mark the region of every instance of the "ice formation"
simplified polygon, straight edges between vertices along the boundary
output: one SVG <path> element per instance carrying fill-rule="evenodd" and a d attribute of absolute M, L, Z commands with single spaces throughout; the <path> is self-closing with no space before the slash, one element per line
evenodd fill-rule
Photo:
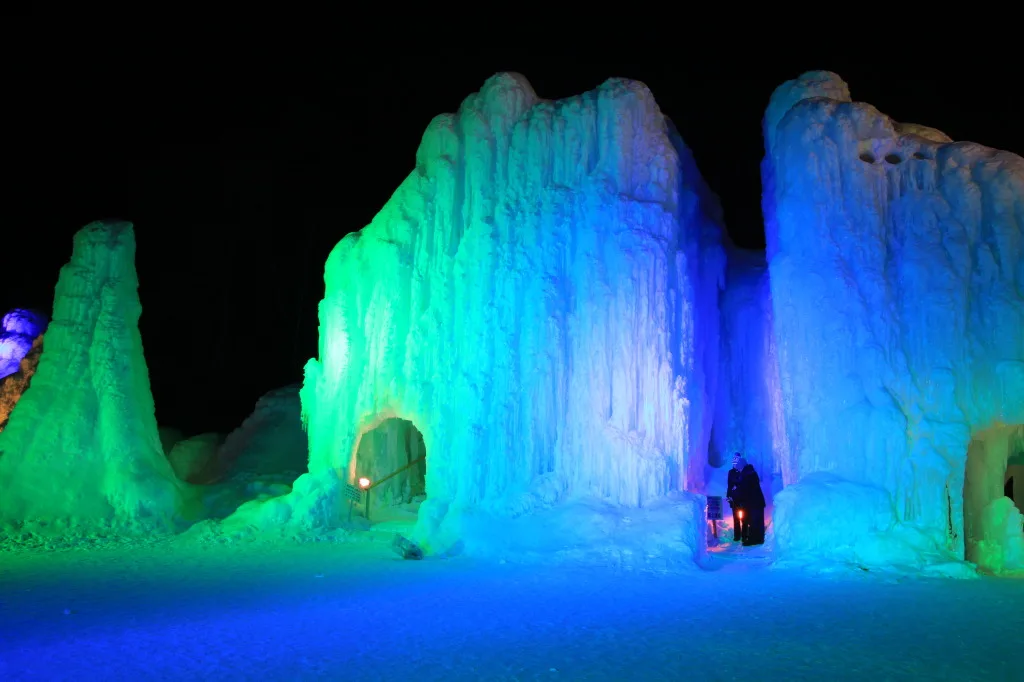
<path fill-rule="evenodd" d="M 142 344 L 137 324 L 141 312 L 134 265 L 135 241 L 131 223 L 96 223 L 86 226 L 75 235 L 71 261 L 62 268 L 55 292 L 53 318 L 45 336 L 45 348 L 30 386 L 17 405 L 0 440 L 0 521 L 22 523 L 57 530 L 71 526 L 117 526 L 130 531 L 166 527 L 178 511 L 179 489 L 161 447 Z"/>
<path fill-rule="evenodd" d="M 199 484 L 206 484 L 216 480 L 220 477 L 222 468 L 218 461 L 217 455 L 224 441 L 224 435 L 215 433 L 204 433 L 188 438 L 183 438 L 175 442 L 166 456 L 177 478 L 184 482 Z"/>
<path fill-rule="evenodd" d="M 47 322 L 46 317 L 33 311 L 15 309 L 5 314 L 0 325 L 0 380 L 18 371 L 22 359 L 27 355 L 36 339 L 45 332 Z"/>
<path fill-rule="evenodd" d="M 301 422 L 301 407 L 298 385 L 276 389 L 267 393 L 257 401 L 253 414 L 248 417 L 239 428 L 228 435 L 216 456 L 225 472 L 246 472 L 259 476 L 291 473 L 292 480 L 308 469 L 307 437 Z"/>
<path fill-rule="evenodd" d="M 31 384 L 31 380 L 35 373 L 43 348 L 43 335 L 39 334 L 32 342 L 26 354 L 21 358 L 17 369 L 12 373 L 0 379 L 0 433 L 6 427 L 15 406 Z"/>
<path fill-rule="evenodd" d="M 296 478 L 307 470 L 308 457 L 307 438 L 302 426 L 299 386 L 288 386 L 268 392 L 258 400 L 253 413 L 236 429 L 225 438 L 217 434 L 205 434 L 176 442 L 168 456 L 180 479 L 199 484 L 189 489 L 193 495 L 190 506 L 191 520 L 211 520 L 213 523 L 198 523 L 191 532 L 199 534 L 231 535 L 231 528 L 219 527 L 216 521 L 235 514 L 239 530 L 246 530 L 252 511 L 258 516 L 280 504 L 280 499 L 267 506 L 263 502 L 289 494 Z M 171 439 L 175 435 L 166 429 L 165 439 Z M 195 461 L 194 467 L 189 467 L 189 460 Z M 193 471 L 183 477 L 181 472 Z"/>
<path fill-rule="evenodd" d="M 522 75 L 495 75 L 454 114 L 439 115 L 430 125 L 416 155 L 416 168 L 368 227 L 341 240 L 328 259 L 321 305 L 319 357 L 308 362 L 301 400 L 310 443 L 310 473 L 296 480 L 294 493 L 265 512 L 273 517 L 314 522 L 308 515 L 340 516 L 340 484 L 361 476 L 357 454 L 362 435 L 391 417 L 410 421 L 422 434 L 425 448 L 427 501 L 419 514 L 421 535 L 463 537 L 470 516 L 491 529 L 490 541 L 502 535 L 491 522 L 574 498 L 594 497 L 614 506 L 637 507 L 676 491 L 699 490 L 704 475 L 718 347 L 717 299 L 725 270 L 718 205 L 701 180 L 691 155 L 644 85 L 615 79 L 584 95 L 554 102 L 540 100 Z M 702 497 L 683 493 L 675 501 L 686 507 L 692 534 L 703 507 Z"/>
<path fill-rule="evenodd" d="M 1011 433 L 1024 422 L 1024 159 L 970 143 L 955 143 L 935 129 L 897 123 L 867 104 L 852 102 L 846 84 L 834 74 L 814 71 L 779 87 L 765 115 L 764 203 L 775 339 L 777 346 L 788 454 L 781 467 L 791 485 L 776 496 L 775 527 L 779 556 L 798 556 L 813 551 L 862 565 L 941 560 L 948 555 L 963 556 L 989 570 L 1011 570 L 1022 537 L 1020 512 L 1002 502 Z"/>

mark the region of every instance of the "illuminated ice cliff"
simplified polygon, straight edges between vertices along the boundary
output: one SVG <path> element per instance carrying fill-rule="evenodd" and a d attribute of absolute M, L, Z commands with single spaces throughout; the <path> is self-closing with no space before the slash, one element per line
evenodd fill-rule
<path fill-rule="evenodd" d="M 703 184 L 690 153 L 643 84 L 615 79 L 584 95 L 554 102 L 540 100 L 522 75 L 496 74 L 454 114 L 437 116 L 423 135 L 414 170 L 368 227 L 341 240 L 328 259 L 320 315 L 320 355 L 307 364 L 302 399 L 310 446 L 310 473 L 298 480 L 287 504 L 263 512 L 284 520 L 338 512 L 338 480 L 352 481 L 360 436 L 390 416 L 408 420 L 422 433 L 425 446 L 427 501 L 420 510 L 419 531 L 423 537 L 464 537 L 476 520 L 511 517 L 564 500 L 588 497 L 632 508 L 670 494 L 683 517 L 675 534 L 693 551 L 703 546 L 702 498 L 684 492 L 701 488 L 713 411 L 710 407 L 718 361 L 718 295 L 725 271 L 718 203 Z"/>
<path fill-rule="evenodd" d="M 0 521 L 50 533 L 102 527 L 131 531 L 168 529 L 179 509 L 179 489 L 161 448 L 145 359 L 137 323 L 141 313 L 134 262 L 135 242 L 131 223 L 97 223 L 85 227 L 75 235 L 72 259 L 61 270 L 55 293 L 52 319 L 45 333 L 45 347 L 29 387 L 20 398 L 0 439 Z"/>
<path fill-rule="evenodd" d="M 521 75 L 499 73 L 452 114 L 437 116 L 423 136 L 413 170 L 368 227 L 343 239 L 327 259 L 318 356 L 308 362 L 301 390 L 286 389 L 264 398 L 252 417 L 217 450 L 211 476 L 181 475 L 214 486 L 179 483 L 160 444 L 139 333 L 133 232 L 127 223 L 94 223 L 77 234 L 72 261 L 61 272 L 44 353 L 0 440 L 0 523 L 24 527 L 170 528 L 186 506 L 195 529 L 229 537 L 278 529 L 292 535 L 349 525 L 345 486 L 363 476 L 383 484 L 370 497 L 379 507 L 421 503 L 413 536 L 430 552 L 464 551 L 508 557 L 555 555 L 666 565 L 702 559 L 706 548 L 705 495 L 723 495 L 731 452 L 742 451 L 759 470 L 769 502 L 769 542 L 781 564 L 833 562 L 864 568 L 908 567 L 972 576 L 964 558 L 994 573 L 1024 568 L 1024 517 L 1003 490 L 1024 482 L 1024 160 L 919 126 L 896 123 L 867 104 L 851 102 L 848 86 L 832 73 L 812 72 L 778 87 L 765 113 L 764 207 L 768 253 L 746 253 L 724 244 L 719 209 L 686 147 L 642 83 L 612 79 L 590 93 L 554 102 L 539 99 Z M 179 448 L 178 469 L 214 456 Z"/>
<path fill-rule="evenodd" d="M 897 123 L 867 104 L 852 102 L 846 84 L 835 74 L 814 71 L 777 88 L 765 115 L 764 203 L 774 325 L 778 353 L 788 453 L 781 467 L 789 487 L 777 496 L 773 523 L 780 557 L 827 556 L 837 560 L 876 565 L 909 564 L 963 555 L 992 571 L 1024 566 L 1024 539 L 1019 512 L 1002 492 L 1008 459 L 1024 448 L 1021 430 L 1024 419 L 1024 159 L 972 143 L 955 143 L 936 129 Z"/>
<path fill-rule="evenodd" d="M 729 453 L 743 451 L 762 473 L 766 494 L 776 502 L 769 534 L 782 561 L 833 561 L 860 566 L 944 566 L 964 556 L 995 572 L 1024 565 L 1021 515 L 1001 490 L 1024 445 L 1024 282 L 1020 157 L 970 144 L 955 144 L 934 129 L 895 123 L 869 105 L 854 103 L 839 77 L 819 71 L 782 85 L 773 95 L 765 119 L 764 201 L 768 257 L 731 250 L 726 268 L 717 203 L 706 189 L 685 147 L 642 84 L 612 79 L 593 92 L 555 103 L 539 100 L 521 75 L 498 74 L 454 114 L 437 117 L 424 136 L 413 172 L 368 227 L 343 239 L 327 261 L 318 357 L 308 363 L 301 399 L 309 436 L 310 473 L 299 478 L 291 495 L 239 511 L 246 524 L 328 525 L 341 516 L 341 484 L 402 468 L 410 453 L 391 453 L 371 467 L 357 456 L 362 436 L 380 426 L 412 423 L 424 436 L 427 501 L 421 506 L 417 536 L 435 546 L 488 537 L 490 550 L 507 540 L 563 534 L 548 549 L 624 534 L 679 546 L 698 558 L 704 541 L 703 499 L 691 493 L 722 494 Z M 558 519 L 542 512 L 589 498 L 583 514 Z M 531 528 L 497 522 L 536 511 L 547 524 Z M 676 512 L 643 517 L 668 503 Z M 409 440 L 376 433 L 381 442 Z"/>

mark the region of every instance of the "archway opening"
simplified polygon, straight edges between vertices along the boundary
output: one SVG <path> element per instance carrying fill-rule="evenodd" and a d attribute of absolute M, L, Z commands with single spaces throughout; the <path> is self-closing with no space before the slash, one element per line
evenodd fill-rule
<path fill-rule="evenodd" d="M 1024 425 L 1000 425 L 974 434 L 969 444 L 964 483 L 964 523 L 965 559 L 985 570 L 998 572 L 1003 570 L 1024 568 L 1024 524 L 1016 494 L 1008 494 L 1008 482 L 1015 477 L 1016 463 L 1024 454 Z"/>
<path fill-rule="evenodd" d="M 1011 449 L 1006 474 L 1006 480 L 1004 484 L 1004 495 L 1014 501 L 1016 508 L 1024 514 L 1024 442 L 1011 443 Z"/>
<path fill-rule="evenodd" d="M 399 418 L 387 418 L 362 434 L 355 455 L 355 478 L 368 486 L 369 506 L 362 509 L 374 527 L 397 531 L 410 530 L 417 520 L 419 506 L 426 498 L 426 450 L 423 435 L 411 421 Z"/>

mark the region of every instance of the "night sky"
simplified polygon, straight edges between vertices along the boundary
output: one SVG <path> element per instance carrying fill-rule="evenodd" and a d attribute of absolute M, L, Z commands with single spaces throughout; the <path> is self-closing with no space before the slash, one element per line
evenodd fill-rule
<path fill-rule="evenodd" d="M 905 72 L 871 72 L 830 61 L 806 61 L 740 71 L 638 62 L 479 56 L 435 64 L 432 71 L 403 67 L 373 67 L 355 60 L 277 66 L 239 58 L 232 63 L 72 59 L 53 67 L 18 65 L 5 85 L 5 162 L 9 171 L 3 202 L 3 279 L 0 308 L 35 307 L 49 313 L 59 268 L 70 258 L 73 233 L 93 219 L 118 218 L 135 222 L 142 317 L 140 324 L 160 424 L 194 433 L 232 430 L 252 411 L 256 399 L 268 390 L 301 380 L 303 363 L 316 352 L 316 306 L 323 293 L 323 266 L 330 249 L 346 234 L 366 225 L 412 168 L 421 133 L 435 114 L 452 111 L 497 70 L 523 72 L 541 97 L 553 99 L 581 93 L 616 75 L 645 81 L 693 150 L 705 179 L 722 200 L 728 231 L 738 246 L 764 248 L 760 203 L 761 117 L 771 92 L 781 82 L 815 67 L 836 71 L 849 83 L 855 99 L 870 102 L 896 119 L 937 127 L 956 139 L 966 139 L 1024 154 L 1024 101 L 991 97 L 992 87 L 971 77 L 919 80 Z"/>

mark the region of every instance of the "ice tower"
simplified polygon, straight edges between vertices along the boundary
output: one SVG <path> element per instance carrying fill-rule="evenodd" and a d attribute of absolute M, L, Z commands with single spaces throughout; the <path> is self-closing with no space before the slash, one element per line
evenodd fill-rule
<path fill-rule="evenodd" d="M 343 239 L 327 259 L 318 357 L 308 363 L 301 401 L 310 441 L 310 473 L 296 482 L 293 503 L 305 497 L 307 510 L 332 513 L 339 496 L 334 482 L 359 477 L 356 454 L 362 435 L 390 417 L 409 421 L 421 432 L 426 454 L 426 495 L 419 522 L 428 532 L 458 510 L 476 508 L 511 516 L 572 497 L 591 496 L 634 508 L 669 492 L 700 489 L 709 441 L 718 344 L 718 295 L 725 276 L 718 203 L 703 184 L 690 153 L 642 83 L 614 79 L 581 96 L 553 102 L 539 99 L 523 76 L 505 73 L 494 76 L 455 113 L 437 116 L 426 131 L 416 155 L 416 167 L 368 227 Z"/>
<path fill-rule="evenodd" d="M 774 323 L 786 425 L 792 486 L 778 495 L 774 521 L 780 556 L 820 553 L 863 564 L 908 563 L 963 556 L 993 571 L 1024 563 L 1024 540 L 1020 514 L 1003 494 L 1004 474 L 1024 418 L 1024 159 L 972 143 L 955 143 L 936 129 L 897 123 L 867 104 L 852 102 L 847 85 L 834 74 L 816 71 L 779 86 L 765 115 L 764 201 Z"/>
<path fill-rule="evenodd" d="M 94 223 L 76 233 L 71 261 L 62 268 L 55 293 L 52 321 L 45 334 L 45 347 L 30 385 L 15 407 L 0 440 L 0 521 L 22 523 L 31 528 L 60 532 L 71 528 L 104 527 L 128 531 L 166 528 L 178 510 L 179 490 L 159 440 L 147 369 L 137 324 L 141 311 L 134 265 L 135 241 L 131 223 Z"/>

